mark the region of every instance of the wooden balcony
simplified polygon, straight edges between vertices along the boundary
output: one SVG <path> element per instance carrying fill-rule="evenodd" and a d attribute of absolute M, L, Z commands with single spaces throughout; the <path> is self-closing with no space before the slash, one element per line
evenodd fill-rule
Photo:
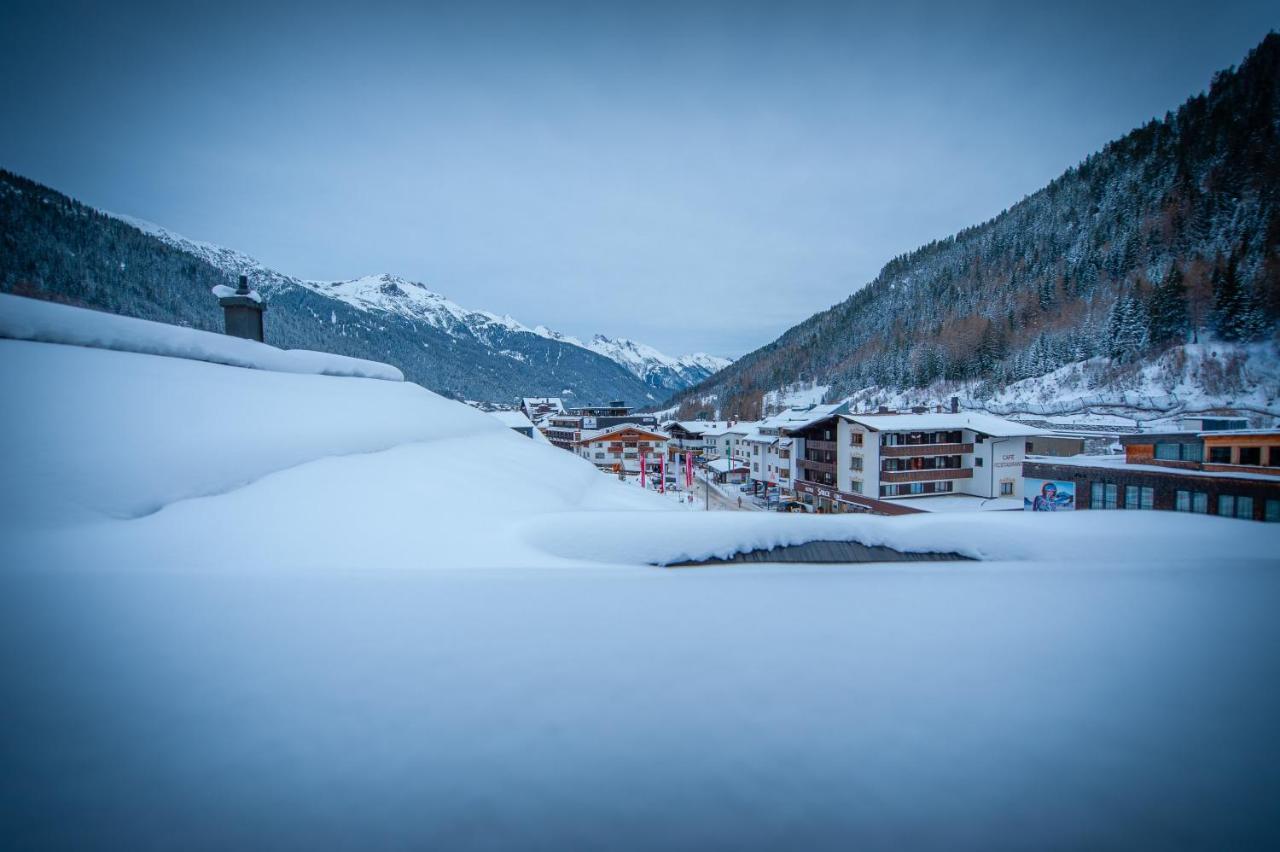
<path fill-rule="evenodd" d="M 834 452 L 837 450 L 837 442 L 831 441 L 805 438 L 805 449 L 822 450 Z"/>
<path fill-rule="evenodd" d="M 958 455 L 971 453 L 975 450 L 973 443 L 949 443 L 945 444 L 930 444 L 883 446 L 879 449 L 882 457 L 915 457 L 945 455 Z"/>
<path fill-rule="evenodd" d="M 971 468 L 940 468 L 936 469 L 911 470 L 905 471 L 881 471 L 880 480 L 884 484 L 945 480 L 967 479 L 972 477 L 973 472 Z"/>
<path fill-rule="evenodd" d="M 816 473 L 827 473 L 834 476 L 836 468 L 834 463 L 819 462 L 801 458 L 797 460 L 798 467 L 802 470 L 812 471 Z"/>

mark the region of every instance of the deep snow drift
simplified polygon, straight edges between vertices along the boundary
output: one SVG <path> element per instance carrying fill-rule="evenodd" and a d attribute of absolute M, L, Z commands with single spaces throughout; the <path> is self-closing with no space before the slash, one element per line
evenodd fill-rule
<path fill-rule="evenodd" d="M 497 419 L 404 383 L 244 369 L 157 355 L 0 340 L 0 391 L 7 405 L 0 461 L 6 476 L 0 515 L 0 651 L 4 656 L 0 822 L 9 848 L 340 848 L 1260 848 L 1280 841 L 1273 810 L 1280 783 L 1273 720 L 1279 716 L 1280 527 L 1236 520 L 1137 512 L 956 514 L 889 519 L 694 512 L 598 473 L 584 459 L 513 433 Z M 818 537 L 957 551 L 995 561 L 884 567 L 658 569 L 653 564 Z"/>

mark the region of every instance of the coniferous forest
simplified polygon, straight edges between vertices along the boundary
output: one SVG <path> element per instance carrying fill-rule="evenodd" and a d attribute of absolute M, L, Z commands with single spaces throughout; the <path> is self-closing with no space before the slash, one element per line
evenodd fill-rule
<path fill-rule="evenodd" d="M 867 387 L 922 388 L 941 380 L 980 382 L 990 390 L 1095 356 L 1106 356 L 1121 364 L 1154 357 L 1175 344 L 1208 340 L 1241 342 L 1273 339 L 1280 316 L 1280 34 L 1270 33 L 1239 67 L 1217 73 L 1206 92 L 1191 97 L 1176 111 L 1132 131 L 991 220 L 889 261 L 872 283 L 677 397 L 687 415 L 714 407 L 750 418 L 760 412 L 762 394 L 802 378 L 831 386 L 830 397 L 842 397 Z"/>

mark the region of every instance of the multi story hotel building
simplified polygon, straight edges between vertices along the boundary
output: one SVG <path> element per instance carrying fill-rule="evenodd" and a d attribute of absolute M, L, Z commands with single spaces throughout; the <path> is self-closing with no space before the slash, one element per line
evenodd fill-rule
<path fill-rule="evenodd" d="M 958 412 L 910 414 L 838 414 L 787 431 L 800 442 L 795 491 L 802 502 L 826 512 L 869 511 L 884 514 L 903 514 L 926 510 L 921 505 L 911 506 L 912 498 L 956 494 L 993 500 L 1005 499 L 1011 508 L 1022 505 L 1022 467 L 1028 438 L 1044 434 L 1038 429 L 986 414 Z"/>

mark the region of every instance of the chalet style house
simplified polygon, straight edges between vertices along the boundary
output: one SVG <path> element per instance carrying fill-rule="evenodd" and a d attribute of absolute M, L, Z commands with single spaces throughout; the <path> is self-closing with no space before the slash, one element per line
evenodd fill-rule
<path fill-rule="evenodd" d="M 639 475 L 643 458 L 647 472 L 652 474 L 660 472 L 669 439 L 667 435 L 633 424 L 626 424 L 586 434 L 575 443 L 575 452 L 604 471 L 626 475 Z"/>
<path fill-rule="evenodd" d="M 633 414 L 633 407 L 628 406 L 622 401 L 612 401 L 608 405 L 572 407 L 548 416 L 543 432 L 553 445 L 577 453 L 577 442 L 590 433 L 626 423 L 656 429 L 657 421 L 656 416 Z"/>

